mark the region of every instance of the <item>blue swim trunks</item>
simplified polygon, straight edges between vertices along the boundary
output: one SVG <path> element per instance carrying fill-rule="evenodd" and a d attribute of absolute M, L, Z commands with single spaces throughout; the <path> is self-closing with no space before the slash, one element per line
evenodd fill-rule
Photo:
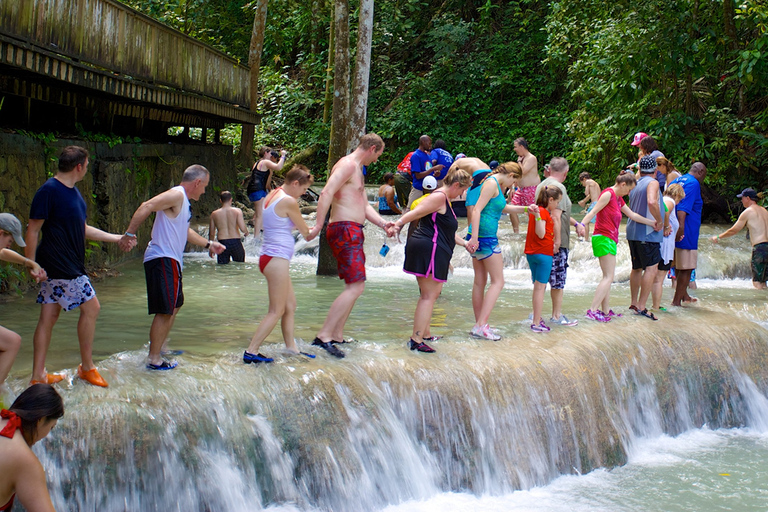
<path fill-rule="evenodd" d="M 500 254 L 501 250 L 496 237 L 478 237 L 478 249 L 470 255 L 479 261 L 483 260 L 495 254 Z M 472 236 L 468 234 L 466 239 L 469 240 Z"/>

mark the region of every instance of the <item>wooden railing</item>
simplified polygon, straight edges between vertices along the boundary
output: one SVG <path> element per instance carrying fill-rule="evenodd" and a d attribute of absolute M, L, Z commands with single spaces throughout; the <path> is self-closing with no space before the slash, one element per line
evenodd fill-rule
<path fill-rule="evenodd" d="M 247 108 L 249 104 L 249 68 L 220 52 L 194 39 L 164 25 L 118 2 L 111 0 L 0 0 L 0 33 L 47 51 L 64 55 L 80 62 L 112 71 L 140 81 L 195 93 Z"/>

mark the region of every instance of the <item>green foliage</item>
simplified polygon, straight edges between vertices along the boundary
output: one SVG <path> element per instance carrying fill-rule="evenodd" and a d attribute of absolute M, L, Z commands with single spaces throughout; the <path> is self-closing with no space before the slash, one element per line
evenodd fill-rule
<path fill-rule="evenodd" d="M 18 134 L 41 141 L 43 143 L 44 157 L 47 175 L 50 177 L 54 176 L 56 171 L 57 157 L 57 148 L 53 145 L 58 141 L 57 137 L 58 135 L 54 133 L 49 133 L 31 132 L 24 130 L 15 130 Z"/>
<path fill-rule="evenodd" d="M 527 0 L 396 0 L 376 3 L 367 130 L 379 132 L 387 141 L 387 151 L 369 171 L 369 182 L 395 167 L 423 133 L 446 140 L 448 150 L 501 161 L 515 158 L 511 144 L 516 137 L 525 137 L 542 164 L 558 154 L 568 157 L 574 175 L 583 169 L 592 172 L 604 186 L 612 181 L 618 171 L 638 156 L 629 141 L 638 130 L 654 135 L 663 151 L 683 172 L 695 159 L 705 162 L 709 170 L 706 183 L 728 194 L 745 186 L 768 189 L 764 168 L 768 168 L 768 6 L 760 0 L 742 0 L 730 17 L 720 0 L 648 0 L 643 2 L 588 0 L 578 2 Z M 260 79 L 262 95 L 258 107 L 262 121 L 256 130 L 255 144 L 283 147 L 295 154 L 309 147 L 320 148 L 308 164 L 316 170 L 325 168 L 330 127 L 322 123 L 331 3 L 323 0 L 270 0 Z M 247 61 L 255 3 L 244 0 L 130 0 L 130 5 L 220 49 L 242 61 Z M 240 127 L 232 125 L 221 131 L 224 142 L 239 145 Z M 356 39 L 357 2 L 351 2 L 352 45 Z"/>

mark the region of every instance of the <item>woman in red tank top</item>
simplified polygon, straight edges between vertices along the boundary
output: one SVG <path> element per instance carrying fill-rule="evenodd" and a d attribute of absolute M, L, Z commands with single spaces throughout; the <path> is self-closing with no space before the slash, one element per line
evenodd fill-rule
<path fill-rule="evenodd" d="M 31 448 L 33 444 L 47 436 L 64 412 L 63 403 L 59 394 L 49 384 L 34 384 L 21 393 L 8 410 L 4 409 L 0 410 L 0 505 L 0 512 L 11 510 L 16 496 L 27 512 L 55 512 L 47 487 L 44 469 Z"/>
<path fill-rule="evenodd" d="M 621 316 L 614 313 L 609 307 L 610 291 L 615 272 L 617 246 L 619 235 L 619 228 L 623 214 L 636 222 L 648 225 L 654 225 L 655 221 L 644 217 L 632 211 L 623 199 L 635 187 L 637 182 L 634 173 L 625 170 L 617 177 L 614 185 L 603 190 L 593 209 L 586 214 L 582 222 L 587 228 L 592 218 L 596 216 L 595 231 L 592 237 L 593 255 L 598 258 L 603 275 L 598 285 L 590 308 L 586 313 L 587 318 L 601 322 L 609 322 L 612 316 Z"/>

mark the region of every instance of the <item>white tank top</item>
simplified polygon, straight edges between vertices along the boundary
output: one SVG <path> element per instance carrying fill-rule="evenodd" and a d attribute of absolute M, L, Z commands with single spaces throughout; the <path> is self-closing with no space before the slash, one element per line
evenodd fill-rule
<path fill-rule="evenodd" d="M 181 268 L 183 269 L 183 252 L 186 245 L 191 216 L 191 207 L 185 189 L 181 186 L 177 186 L 170 189 L 182 191 L 183 201 L 180 212 L 175 218 L 170 218 L 162 211 L 156 212 L 156 216 L 152 231 L 152 235 L 144 256 L 144 262 L 163 257 L 171 258 L 179 262 Z"/>

